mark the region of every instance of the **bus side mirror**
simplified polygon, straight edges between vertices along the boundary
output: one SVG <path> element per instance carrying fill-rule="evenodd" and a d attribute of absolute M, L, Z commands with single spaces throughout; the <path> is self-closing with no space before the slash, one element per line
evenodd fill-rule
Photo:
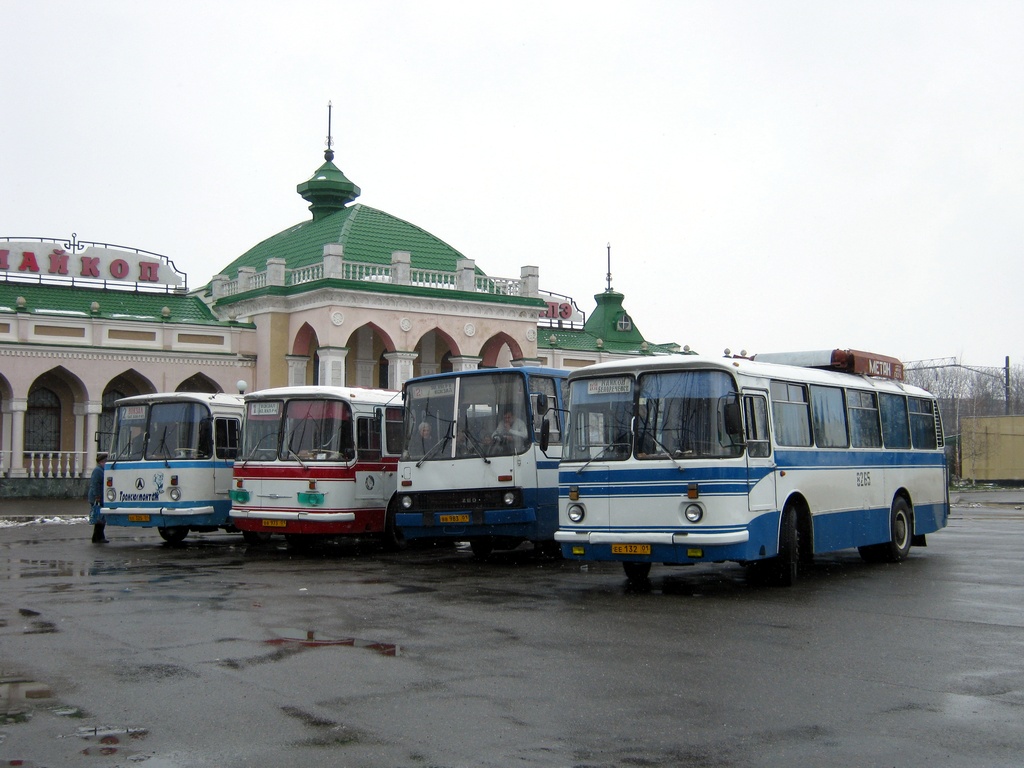
<path fill-rule="evenodd" d="M 540 438 L 540 450 L 546 454 L 550 441 L 550 422 L 546 419 L 541 423 Z"/>
<path fill-rule="evenodd" d="M 548 412 L 550 405 L 549 407 L 548 395 L 542 392 L 537 394 L 536 407 L 538 415 L 544 415 Z"/>
<path fill-rule="evenodd" d="M 727 401 L 724 405 L 723 412 L 724 423 L 726 432 L 734 444 L 742 444 L 743 440 L 743 434 L 741 414 L 739 402 L 735 399 Z"/>

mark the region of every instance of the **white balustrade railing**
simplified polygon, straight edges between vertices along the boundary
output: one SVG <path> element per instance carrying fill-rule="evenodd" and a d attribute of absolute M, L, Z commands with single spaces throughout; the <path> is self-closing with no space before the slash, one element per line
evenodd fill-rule
<path fill-rule="evenodd" d="M 403 270 L 396 261 L 391 264 L 374 264 L 342 261 L 331 267 L 332 271 L 329 275 L 323 262 L 289 270 L 282 270 L 283 260 L 273 259 L 268 262 L 268 270 L 257 272 L 249 270 L 247 274 L 231 281 L 222 275 L 214 278 L 214 299 L 231 296 L 243 291 L 263 288 L 269 285 L 299 285 L 339 275 L 332 270 L 340 268 L 341 279 L 365 282 L 386 283 L 447 290 L 468 290 L 480 293 L 513 296 L 525 296 L 527 289 L 522 279 L 474 275 L 472 266 L 461 271 L 426 270 L 409 268 L 407 262 Z M 272 267 L 274 274 L 270 275 Z"/>
<path fill-rule="evenodd" d="M 86 475 L 86 456 L 85 452 L 65 451 L 32 451 L 24 453 L 24 468 L 29 478 L 78 478 Z M 5 458 L 7 462 L 5 472 L 10 470 L 10 453 Z"/>

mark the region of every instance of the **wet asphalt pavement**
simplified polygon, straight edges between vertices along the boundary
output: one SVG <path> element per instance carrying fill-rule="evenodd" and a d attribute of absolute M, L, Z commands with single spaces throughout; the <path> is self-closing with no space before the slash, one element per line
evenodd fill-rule
<path fill-rule="evenodd" d="M 477 563 L 466 548 L 422 548 L 391 554 L 366 546 L 333 546 L 307 553 L 290 552 L 281 540 L 249 548 L 237 534 L 192 534 L 180 548 L 165 544 L 153 529 L 106 528 L 110 545 L 91 545 L 83 502 L 1 503 L 0 552 L 0 763 L 33 766 L 459 766 L 1018 766 L 1024 753 L 1024 510 L 1024 494 L 955 494 L 950 524 L 901 565 L 867 565 L 852 551 L 819 557 L 794 589 L 754 588 L 736 564 L 653 569 L 649 589 L 630 589 L 618 564 L 580 564 L 535 557 L 525 549 Z"/>

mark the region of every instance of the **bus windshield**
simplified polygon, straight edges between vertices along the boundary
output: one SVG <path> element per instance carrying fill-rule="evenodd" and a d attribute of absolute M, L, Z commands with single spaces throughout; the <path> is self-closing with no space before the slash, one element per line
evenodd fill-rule
<path fill-rule="evenodd" d="M 521 454 L 531 442 L 524 377 L 514 372 L 465 376 L 418 382 L 409 388 L 406 399 L 406 444 L 405 459 L 429 461 L 461 457 Z"/>
<path fill-rule="evenodd" d="M 564 456 L 567 461 L 626 460 L 634 450 L 634 430 L 636 457 L 643 459 L 726 458 L 742 455 L 742 438 L 738 433 L 738 403 L 736 386 L 727 372 L 688 370 L 645 373 L 635 380 L 629 375 L 577 379 L 570 384 L 570 433 Z"/>
<path fill-rule="evenodd" d="M 737 403 L 735 386 L 731 377 L 720 371 L 698 371 L 651 372 L 640 377 L 638 389 L 637 458 L 727 458 L 741 455 L 743 448 L 737 429 L 738 423 L 729 424 L 728 409 Z"/>
<path fill-rule="evenodd" d="M 212 420 L 208 408 L 200 403 L 188 402 L 158 402 L 151 405 L 143 404 L 124 405 L 117 408 L 113 452 L 113 459 L 117 461 L 162 460 L 177 458 L 211 458 L 213 449 L 212 440 Z"/>
<path fill-rule="evenodd" d="M 625 460 L 631 452 L 631 422 L 633 413 L 634 379 L 627 374 L 609 377 L 578 379 L 570 383 L 569 398 L 570 406 L 569 433 L 562 458 L 571 461 L 608 460 Z"/>
<path fill-rule="evenodd" d="M 198 403 L 180 402 L 154 403 L 150 409 L 149 430 L 149 438 L 146 450 L 146 459 L 191 458 L 210 458 L 212 454 L 212 434 L 210 414 L 206 407 Z"/>

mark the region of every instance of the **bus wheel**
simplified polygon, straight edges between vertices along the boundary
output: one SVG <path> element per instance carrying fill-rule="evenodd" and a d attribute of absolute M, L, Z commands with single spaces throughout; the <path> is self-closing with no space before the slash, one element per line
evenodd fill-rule
<path fill-rule="evenodd" d="M 401 551 L 407 549 L 407 541 L 400 528 L 397 527 L 395 522 L 397 507 L 393 504 L 388 507 L 386 512 L 385 527 L 382 537 L 382 542 L 385 549 L 389 551 Z"/>
<path fill-rule="evenodd" d="M 871 545 L 857 548 L 863 560 L 870 562 L 900 562 L 908 556 L 911 547 L 913 536 L 913 524 L 912 515 L 908 502 L 902 497 L 897 497 L 893 503 L 890 516 L 890 527 L 891 537 L 890 541 L 875 545 Z"/>
<path fill-rule="evenodd" d="M 757 561 L 751 564 L 751 574 L 756 582 L 769 586 L 788 587 L 796 583 L 800 558 L 796 508 L 791 504 L 787 504 L 782 514 L 780 523 L 778 556 L 772 558 Z"/>
<path fill-rule="evenodd" d="M 622 562 L 623 569 L 628 580 L 632 583 L 643 582 L 647 580 L 651 569 L 651 562 L 627 561 Z"/>
<path fill-rule="evenodd" d="M 253 545 L 269 542 L 273 534 L 267 532 L 255 531 L 249 531 L 247 530 L 242 532 L 243 541 L 248 544 Z"/>
<path fill-rule="evenodd" d="M 173 544 L 181 543 L 185 539 L 189 532 L 188 526 L 175 526 L 173 527 L 158 527 L 159 534 L 164 541 Z"/>
<path fill-rule="evenodd" d="M 474 556 L 479 560 L 484 560 L 491 554 L 494 548 L 494 542 L 488 538 L 483 539 L 474 539 L 469 542 Z"/>

